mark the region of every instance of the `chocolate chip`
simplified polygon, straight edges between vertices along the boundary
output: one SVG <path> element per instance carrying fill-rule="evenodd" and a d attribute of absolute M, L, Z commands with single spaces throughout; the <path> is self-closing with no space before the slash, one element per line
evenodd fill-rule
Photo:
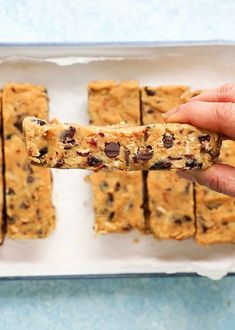
<path fill-rule="evenodd" d="M 211 138 L 212 137 L 208 134 L 204 135 L 202 135 L 198 137 L 198 138 L 201 144 L 202 143 L 206 141 L 208 141 L 209 142 Z"/>
<path fill-rule="evenodd" d="M 24 114 L 20 114 L 22 115 L 17 115 L 16 120 L 13 125 L 22 133 L 23 131 L 22 125 L 23 119 L 24 119 L 26 115 Z"/>
<path fill-rule="evenodd" d="M 7 222 L 11 224 L 15 223 L 16 221 L 16 217 L 14 216 L 7 215 Z"/>
<path fill-rule="evenodd" d="M 32 176 L 28 176 L 27 179 L 27 183 L 30 184 L 34 182 L 35 180 L 36 179 Z"/>
<path fill-rule="evenodd" d="M 183 223 L 187 222 L 191 222 L 192 220 L 193 219 L 189 216 L 187 215 L 184 215 L 180 216 L 173 216 L 173 220 L 175 224 L 180 225 Z"/>
<path fill-rule="evenodd" d="M 172 163 L 166 160 L 161 160 L 152 165 L 149 169 L 152 170 L 166 170 L 171 168 L 172 167 Z"/>
<path fill-rule="evenodd" d="M 147 161 L 151 159 L 153 155 L 153 151 L 151 146 L 147 146 L 146 150 L 141 150 L 143 151 L 138 150 L 137 155 L 137 159 L 145 161 Z"/>
<path fill-rule="evenodd" d="M 181 160 L 184 158 L 179 156 L 180 157 L 176 157 L 168 156 L 168 159 L 171 160 Z"/>
<path fill-rule="evenodd" d="M 164 147 L 167 148 L 171 148 L 173 146 L 173 142 L 175 139 L 173 134 L 167 133 L 168 134 L 163 134 L 162 140 L 163 142 Z"/>
<path fill-rule="evenodd" d="M 125 231 L 129 231 L 133 228 L 132 225 L 128 224 L 125 225 L 121 228 Z"/>
<path fill-rule="evenodd" d="M 128 167 L 129 164 L 129 159 L 130 151 L 126 149 L 124 150 L 125 158 L 125 162 Z"/>
<path fill-rule="evenodd" d="M 38 159 L 42 157 L 46 154 L 48 153 L 48 147 L 44 147 L 40 149 L 39 152 L 39 156 L 35 157 Z"/>
<path fill-rule="evenodd" d="M 115 214 L 115 212 L 113 211 L 109 213 L 108 217 L 108 221 L 112 221 L 113 218 Z"/>
<path fill-rule="evenodd" d="M 107 196 L 106 203 L 108 205 L 112 205 L 114 198 L 113 199 L 113 194 L 109 192 L 108 194 L 107 192 Z"/>
<path fill-rule="evenodd" d="M 187 161 L 185 164 L 186 167 L 191 169 L 194 168 L 202 168 L 202 163 L 199 163 L 196 159 L 192 159 L 192 160 Z"/>
<path fill-rule="evenodd" d="M 30 206 L 28 203 L 24 202 L 23 201 L 20 205 L 20 208 L 23 209 L 28 209 Z"/>
<path fill-rule="evenodd" d="M 6 136 L 6 140 L 10 140 L 12 138 L 12 134 L 7 134 Z"/>
<path fill-rule="evenodd" d="M 210 202 L 206 202 L 206 207 L 211 210 L 213 209 L 217 209 L 223 204 L 222 202 L 212 201 L 208 201 Z"/>
<path fill-rule="evenodd" d="M 88 166 L 93 167 L 100 167 L 103 163 L 103 161 L 93 156 L 89 156 L 88 159 Z"/>
<path fill-rule="evenodd" d="M 35 122 L 37 125 L 42 126 L 46 125 L 46 122 L 44 120 L 38 119 L 32 119 L 32 122 Z"/>
<path fill-rule="evenodd" d="M 64 157 L 63 156 L 56 162 L 55 166 L 56 168 L 60 168 L 61 167 L 65 164 Z"/>
<path fill-rule="evenodd" d="M 119 143 L 115 142 L 111 142 L 109 143 L 105 143 L 105 147 L 104 151 L 107 157 L 112 158 L 114 158 L 119 155 L 120 150 L 120 146 Z"/>
<path fill-rule="evenodd" d="M 64 143 L 71 143 L 71 141 L 76 141 L 73 138 L 75 134 L 76 130 L 73 126 L 71 126 L 67 129 L 63 131 L 65 132 L 62 132 L 60 136 L 60 140 Z"/>
<path fill-rule="evenodd" d="M 7 195 L 15 195 L 15 192 L 13 188 L 9 187 L 7 191 L 6 192 Z"/>
<path fill-rule="evenodd" d="M 155 110 L 151 108 L 147 110 L 148 115 L 149 114 L 153 114 L 155 111 Z"/>
<path fill-rule="evenodd" d="M 185 158 L 188 159 L 194 159 L 194 155 L 192 154 L 185 154 Z"/>
<path fill-rule="evenodd" d="M 148 96 L 154 96 L 156 93 L 156 91 L 152 90 L 147 87 L 145 87 L 145 91 Z"/>
<path fill-rule="evenodd" d="M 120 190 L 121 189 L 121 185 L 120 182 L 117 182 L 115 186 L 115 190 L 116 192 Z"/>
<path fill-rule="evenodd" d="M 106 136 L 105 135 L 103 132 L 99 132 L 98 135 L 102 137 Z"/>
<path fill-rule="evenodd" d="M 106 191 L 108 187 L 109 187 L 107 182 L 105 181 L 101 181 L 99 185 L 101 191 L 104 192 Z"/>

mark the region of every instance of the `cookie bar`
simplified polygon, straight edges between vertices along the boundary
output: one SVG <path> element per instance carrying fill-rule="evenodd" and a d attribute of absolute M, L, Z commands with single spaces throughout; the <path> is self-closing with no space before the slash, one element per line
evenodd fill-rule
<path fill-rule="evenodd" d="M 193 184 L 177 177 L 176 173 L 154 172 L 149 171 L 147 181 L 148 192 L 149 208 L 150 213 L 149 218 L 149 223 L 150 229 L 157 238 L 166 239 L 177 239 L 179 240 L 188 238 L 194 235 L 195 231 L 194 218 Z"/>
<path fill-rule="evenodd" d="M 124 81 L 120 83 L 116 83 L 115 81 L 110 81 L 97 81 L 91 82 L 88 86 L 88 93 L 89 97 L 88 101 L 89 107 L 90 123 L 94 125 L 109 125 L 118 124 L 122 122 L 135 125 L 140 125 L 140 95 L 138 83 L 137 81 Z"/>
<path fill-rule="evenodd" d="M 2 136 L 0 133 L 0 244 L 2 244 L 4 239 L 5 230 L 4 217 L 4 186 L 3 167 L 3 153 Z M 0 126 L 2 126 L 2 97 L 2 93 L 0 93 Z M 2 127 L 1 128 L 1 133 L 2 131 Z"/>
<path fill-rule="evenodd" d="M 48 100 L 46 91 L 43 86 L 35 86 L 28 84 L 8 84 L 3 88 L 2 97 L 3 122 L 4 128 L 5 177 L 5 190 L 6 202 L 7 224 L 7 233 L 10 238 L 15 239 L 26 239 L 46 237 L 54 228 L 55 224 L 55 212 L 51 201 L 52 187 L 50 170 L 43 168 L 31 166 L 27 157 L 22 131 L 22 121 L 25 116 L 39 116 L 46 119 L 48 114 Z"/>
<path fill-rule="evenodd" d="M 205 187 L 196 184 L 196 220 L 197 226 L 196 235 L 196 239 L 198 243 L 206 245 L 216 243 L 224 243 L 235 242 L 235 199 L 213 191 Z M 220 161 L 235 166 L 235 141 L 224 141 L 221 148 Z"/>
<path fill-rule="evenodd" d="M 187 86 L 169 86 L 149 87 L 145 87 L 141 88 L 141 93 L 142 115 L 144 123 L 145 124 L 160 123 L 164 122 L 162 114 L 172 109 L 177 107 L 181 104 L 187 102 L 191 95 L 191 89 Z"/>
<path fill-rule="evenodd" d="M 193 195 L 193 184 L 186 181 L 178 177 L 175 173 L 169 172 L 165 172 L 149 171 L 147 177 L 147 198 L 149 211 L 148 224 L 149 228 L 157 238 L 168 239 L 185 239 L 194 235 L 195 231 L 195 227 Z M 150 124 L 154 122 L 159 123 L 164 123 L 162 113 L 166 112 L 174 108 L 187 101 L 190 96 L 190 89 L 186 86 L 162 86 L 160 87 L 146 87 L 142 89 L 142 98 L 143 120 L 144 124 Z"/>
<path fill-rule="evenodd" d="M 96 220 L 95 227 L 96 232 L 102 233 L 106 233 L 128 231 L 134 228 L 141 230 L 144 230 L 145 226 L 142 207 L 142 179 L 141 172 L 116 172 L 108 173 L 104 172 L 95 173 L 88 178 L 92 182 L 92 187 L 94 198 L 94 207 Z"/>
<path fill-rule="evenodd" d="M 112 171 L 106 172 L 101 171 L 93 173 L 89 176 L 93 193 L 93 202 L 95 213 L 95 231 L 98 233 L 122 232 L 135 228 L 141 230 L 145 227 L 142 205 L 142 173 L 136 172 Z M 98 81 L 90 84 L 89 89 L 89 112 L 91 119 L 92 125 L 98 125 L 117 124 L 124 121 L 131 125 L 136 125 L 140 124 L 140 107 L 138 83 L 136 81 L 128 82 L 122 82 L 118 84 L 114 82 Z"/>
<path fill-rule="evenodd" d="M 23 125 L 27 151 L 32 164 L 48 167 L 63 168 L 99 169 L 142 170 L 148 169 L 153 170 L 208 168 L 215 160 L 219 153 L 220 143 L 220 139 L 219 134 L 205 130 L 200 130 L 188 124 L 156 124 L 135 127 L 129 126 L 81 126 L 78 124 L 51 124 L 39 119 L 29 117 L 24 120 Z"/>

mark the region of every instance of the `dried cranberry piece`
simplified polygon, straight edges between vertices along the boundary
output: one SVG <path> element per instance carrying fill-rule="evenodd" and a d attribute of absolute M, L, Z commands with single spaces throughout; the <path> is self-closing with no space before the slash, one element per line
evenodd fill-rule
<path fill-rule="evenodd" d="M 173 134 L 167 133 L 168 134 L 163 134 L 162 140 L 163 142 L 164 147 L 167 148 L 171 148 L 173 146 L 173 142 L 175 139 Z"/>
<path fill-rule="evenodd" d="M 169 161 L 165 160 L 161 160 L 152 165 L 149 169 L 152 170 L 166 170 L 171 168 L 172 167 L 172 163 Z"/>
<path fill-rule="evenodd" d="M 119 155 L 120 150 L 120 146 L 119 143 L 115 142 L 111 142 L 109 143 L 105 143 L 105 147 L 104 151 L 107 157 L 112 158 L 114 158 Z"/>
<path fill-rule="evenodd" d="M 100 135 L 98 136 L 104 137 L 106 135 L 102 132 L 97 133 Z"/>

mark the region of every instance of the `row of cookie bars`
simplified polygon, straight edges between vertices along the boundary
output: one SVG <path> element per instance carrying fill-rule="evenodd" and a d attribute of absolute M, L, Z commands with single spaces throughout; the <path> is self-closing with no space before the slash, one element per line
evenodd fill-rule
<path fill-rule="evenodd" d="M 99 172 L 91 174 L 90 179 L 94 197 L 94 206 L 96 219 L 95 224 L 95 230 L 100 233 L 120 232 L 132 229 L 153 233 L 157 238 L 185 239 L 194 236 L 199 243 L 206 244 L 235 241 L 235 199 L 213 192 L 206 188 L 194 185 L 178 177 L 174 172 L 134 172 L 126 173 L 114 171 L 116 172 Z M 117 83 L 113 81 L 97 81 L 89 84 L 88 91 L 88 107 L 90 118 L 90 123 L 94 125 L 108 125 L 123 122 L 133 125 L 156 123 L 164 122 L 161 114 L 186 102 L 191 97 L 200 92 L 192 92 L 188 86 L 172 86 L 148 87 L 139 88 L 138 81 L 132 81 Z M 235 157 L 235 145 L 233 141 L 222 146 L 222 161 L 232 163 Z"/>
<path fill-rule="evenodd" d="M 48 97 L 45 87 L 28 84 L 6 84 L 1 92 L 1 121 L 2 125 L 1 148 L 0 158 L 1 166 L 1 175 L 0 180 L 2 187 L 0 194 L 1 228 L 1 242 L 5 233 L 9 238 L 16 239 L 25 239 L 40 238 L 48 236 L 55 226 L 55 212 L 51 201 L 52 185 L 51 172 L 47 169 L 31 166 L 28 160 L 25 147 L 22 130 L 22 122 L 25 116 L 36 116 L 47 119 L 48 115 Z"/>

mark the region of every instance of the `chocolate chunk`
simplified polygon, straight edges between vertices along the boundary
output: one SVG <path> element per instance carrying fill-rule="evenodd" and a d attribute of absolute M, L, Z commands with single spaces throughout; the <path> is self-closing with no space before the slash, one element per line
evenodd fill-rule
<path fill-rule="evenodd" d="M 120 182 L 117 182 L 115 186 L 115 190 L 116 192 L 120 190 L 121 189 L 121 185 Z"/>
<path fill-rule="evenodd" d="M 60 140 L 64 143 L 71 143 L 71 141 L 74 141 L 73 144 L 75 141 L 73 138 L 75 134 L 76 130 L 73 126 L 70 126 L 70 127 L 63 132 L 62 132 L 60 136 Z"/>
<path fill-rule="evenodd" d="M 88 159 L 88 166 L 93 167 L 100 167 L 103 163 L 103 161 L 93 156 L 89 156 Z"/>
<path fill-rule="evenodd" d="M 39 152 L 39 156 L 35 157 L 38 159 L 42 157 L 46 154 L 48 153 L 48 148 L 46 147 L 44 147 L 40 149 Z"/>
<path fill-rule="evenodd" d="M 109 143 L 105 143 L 105 147 L 104 151 L 107 157 L 112 158 L 114 158 L 119 155 L 120 150 L 120 146 L 119 143 L 115 142 L 111 142 Z"/>
<path fill-rule="evenodd" d="M 162 140 L 163 142 L 164 147 L 167 148 L 171 148 L 173 146 L 173 142 L 175 139 L 173 134 L 167 133 L 168 134 L 163 134 Z"/>
<path fill-rule="evenodd" d="M 147 87 L 144 88 L 147 95 L 150 96 L 154 96 L 156 93 L 156 91 L 152 90 Z"/>
<path fill-rule="evenodd" d="M 113 218 L 115 214 L 115 212 L 113 211 L 109 213 L 108 217 L 108 221 L 112 221 Z"/>
<path fill-rule="evenodd" d="M 176 157 L 168 156 L 168 159 L 171 160 L 181 160 L 184 158 L 179 156 L 180 157 Z"/>
<path fill-rule="evenodd" d="M 33 122 L 37 123 L 37 125 L 42 126 L 46 125 L 46 122 L 44 120 L 38 119 L 32 119 Z"/>
<path fill-rule="evenodd" d="M 128 167 L 129 164 L 129 159 L 130 151 L 126 149 L 124 150 L 125 158 L 125 162 Z"/>
<path fill-rule="evenodd" d="M 137 155 L 137 159 L 145 161 L 147 161 L 151 159 L 153 155 L 153 151 L 151 146 L 147 146 L 146 150 L 141 150 L 143 151 L 138 150 Z"/>
<path fill-rule="evenodd" d="M 194 168 L 202 168 L 202 163 L 199 163 L 196 159 L 192 159 L 192 160 L 187 161 L 185 164 L 186 167 L 191 169 Z"/>
<path fill-rule="evenodd" d="M 30 184 L 34 182 L 35 180 L 34 176 L 28 176 L 27 179 L 27 183 Z"/>
<path fill-rule="evenodd" d="M 152 165 L 149 169 L 152 170 L 166 170 L 171 168 L 172 167 L 172 163 L 166 160 L 161 160 Z"/>
<path fill-rule="evenodd" d="M 198 138 L 201 144 L 202 143 L 206 141 L 208 141 L 209 142 L 211 138 L 212 137 L 208 134 L 204 135 L 202 135 L 198 137 Z"/>

